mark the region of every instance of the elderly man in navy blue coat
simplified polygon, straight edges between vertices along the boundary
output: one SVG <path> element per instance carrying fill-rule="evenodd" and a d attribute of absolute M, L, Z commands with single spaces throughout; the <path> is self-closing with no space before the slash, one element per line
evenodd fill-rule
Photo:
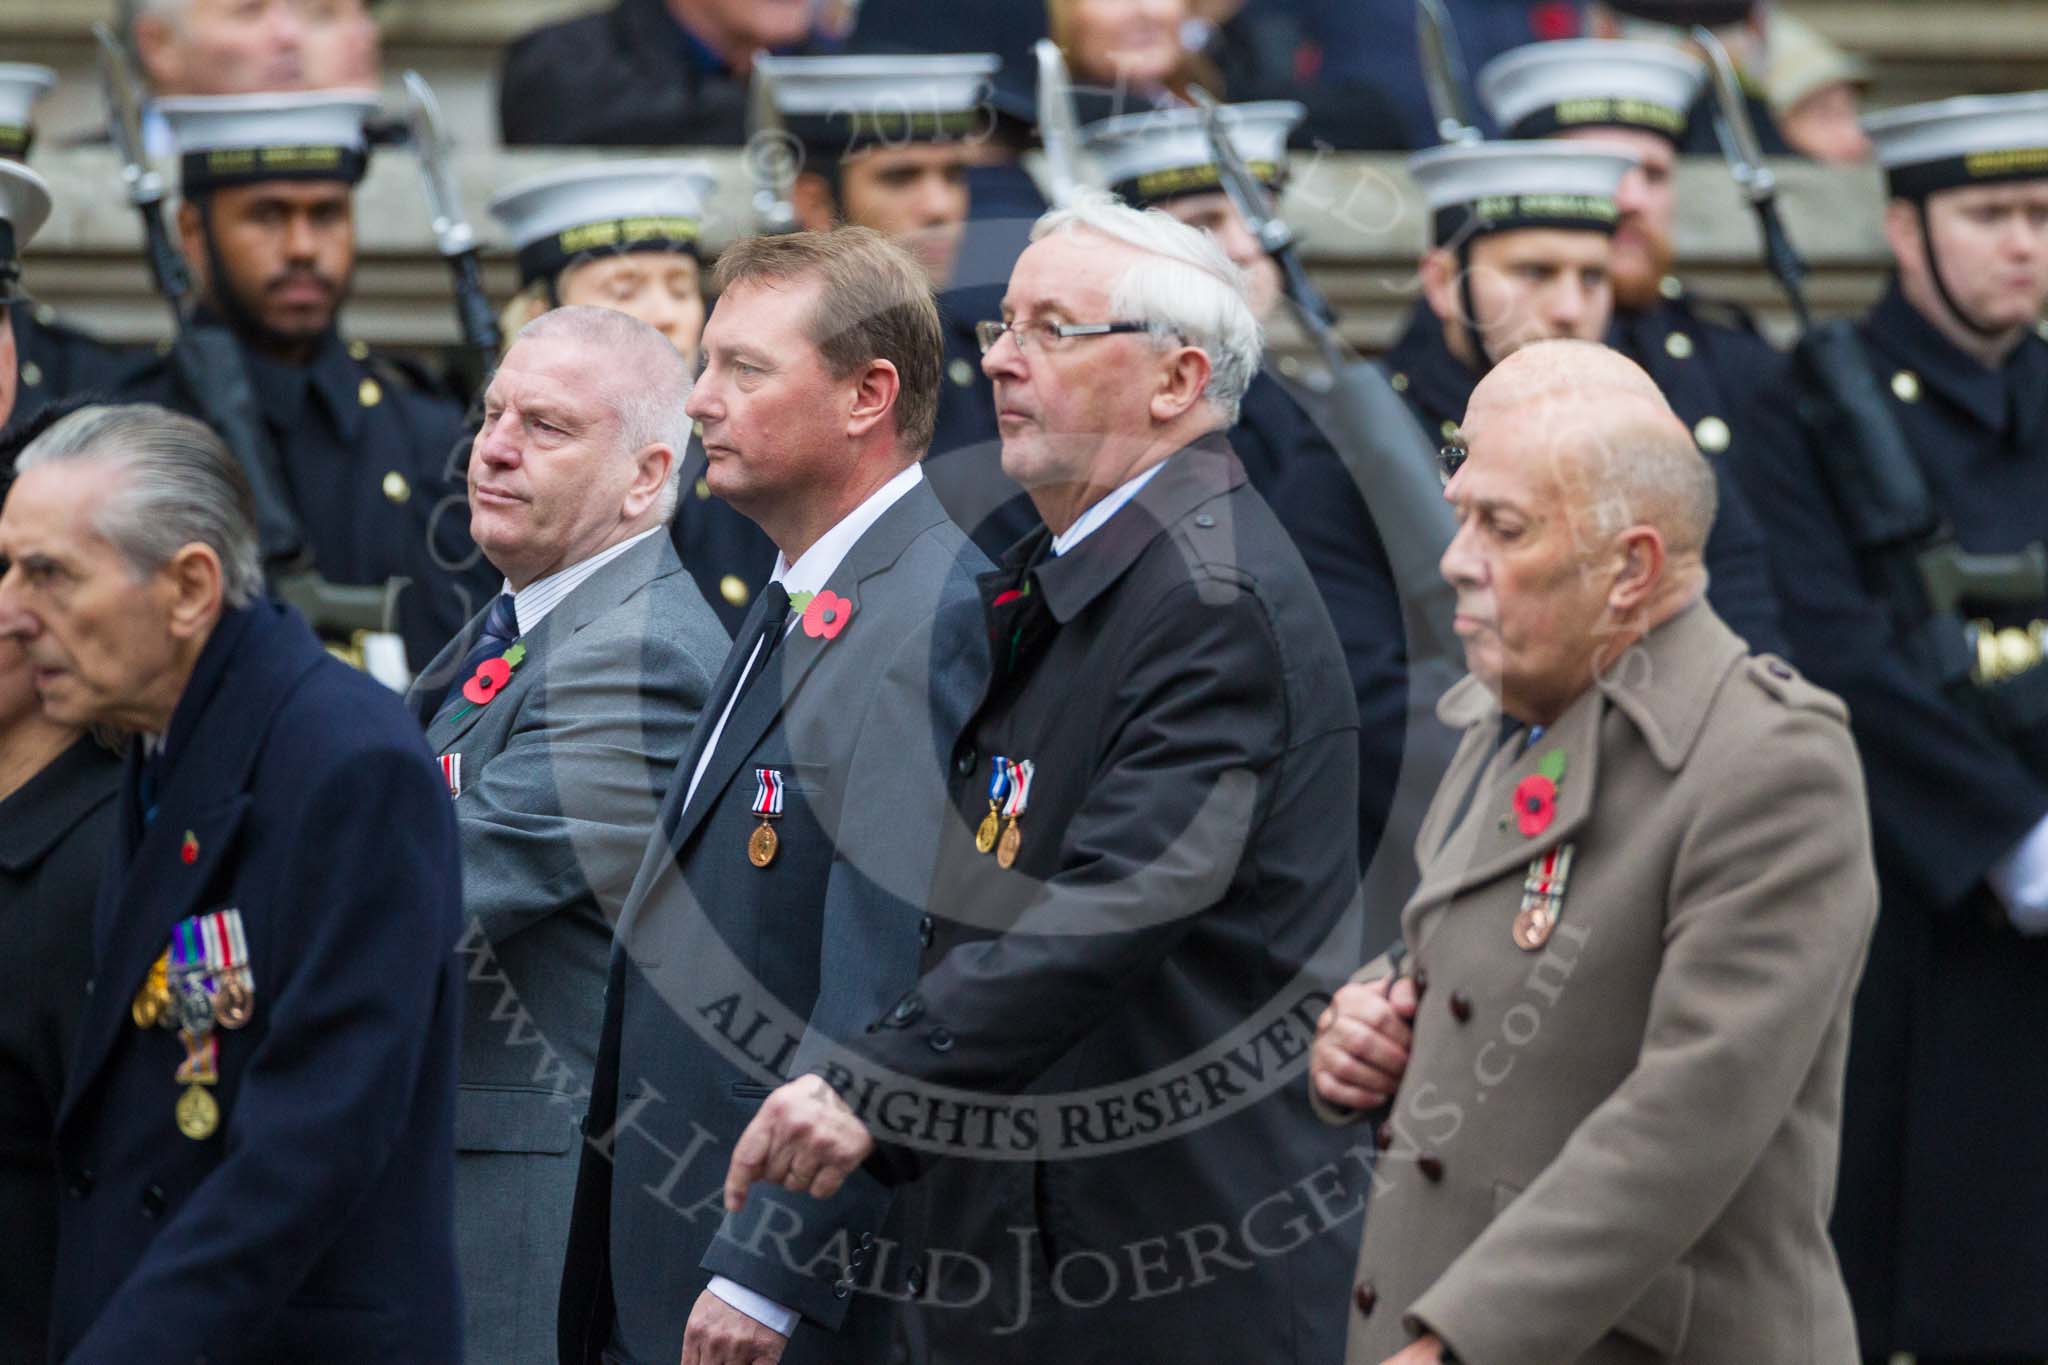
<path fill-rule="evenodd" d="M 51 1328 L 53 1357 L 73 1362 L 459 1361 L 462 1335 L 452 1232 L 453 1100 L 461 985 L 453 947 L 460 929 L 459 858 L 451 806 L 420 735 L 394 695 L 330 657 L 299 618 L 263 599 L 248 485 L 209 430 L 159 407 L 84 407 L 31 443 L 0 521 L 0 619 L 27 650 L 47 715 L 132 731 L 114 849 L 94 915 L 94 973 L 55 1134 L 63 1196 Z"/>

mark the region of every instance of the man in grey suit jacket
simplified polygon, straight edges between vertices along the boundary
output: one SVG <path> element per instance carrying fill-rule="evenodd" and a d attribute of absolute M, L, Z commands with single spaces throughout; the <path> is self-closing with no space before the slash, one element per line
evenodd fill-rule
<path fill-rule="evenodd" d="M 676 474 L 688 427 L 689 367 L 653 328 L 607 309 L 571 308 L 549 314 L 523 331 L 490 384 L 468 471 L 472 534 L 505 579 L 505 591 L 431 663 L 407 698 L 442 766 L 457 813 L 463 857 L 466 987 L 457 1112 L 457 1249 L 465 1290 L 470 1359 L 498 1365 L 553 1361 L 552 1311 L 576 1177 L 575 1131 L 593 1074 L 612 926 L 729 639 L 663 532 L 676 504 Z"/>
<path fill-rule="evenodd" d="M 711 692 L 700 734 L 680 766 L 619 925 L 561 1300 L 562 1360 L 653 1365 L 882 1360 L 888 1351 L 889 1297 L 904 1297 L 908 1256 L 891 1261 L 887 1191 L 855 1182 L 835 1201 L 765 1197 L 742 1219 L 722 1219 L 719 1188 L 731 1146 L 763 1095 L 861 1028 L 911 983 L 932 923 L 920 913 L 944 808 L 946 761 L 987 672 L 974 577 L 988 564 L 946 516 L 918 466 L 935 420 L 942 344 L 928 282 L 908 255 L 869 230 L 853 228 L 742 241 L 722 255 L 691 414 L 701 421 L 711 487 L 762 526 L 781 551 L 773 580 L 757 599 Z"/>

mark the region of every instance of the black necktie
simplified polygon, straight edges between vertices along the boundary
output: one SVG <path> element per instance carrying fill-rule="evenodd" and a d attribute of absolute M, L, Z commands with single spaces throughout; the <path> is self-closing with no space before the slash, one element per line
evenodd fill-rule
<path fill-rule="evenodd" d="M 786 589 L 780 582 L 772 582 L 761 591 L 761 624 L 749 647 L 748 660 L 734 690 L 731 706 L 735 708 L 747 689 L 765 669 L 771 655 L 787 634 L 790 599 Z"/>
<path fill-rule="evenodd" d="M 463 700 L 462 688 L 487 660 L 501 656 L 520 637 L 514 597 L 511 593 L 501 593 L 492 603 L 484 619 L 480 634 L 450 680 L 437 713 L 445 711 L 452 705 Z"/>

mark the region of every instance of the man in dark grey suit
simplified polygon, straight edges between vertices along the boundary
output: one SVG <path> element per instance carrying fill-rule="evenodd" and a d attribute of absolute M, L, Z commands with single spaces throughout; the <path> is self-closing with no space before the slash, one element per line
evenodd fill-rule
<path fill-rule="evenodd" d="M 704 724 L 678 770 L 618 928 L 561 1300 L 562 1360 L 657 1365 L 881 1360 L 888 1349 L 888 1299 L 851 1293 L 854 1280 L 886 1282 L 901 1295 L 904 1263 L 884 1266 L 889 1192 L 857 1181 L 833 1202 L 765 1194 L 743 1219 L 723 1220 L 719 1190 L 731 1145 L 763 1095 L 856 1032 L 912 983 L 932 922 L 920 914 L 945 809 L 947 757 L 987 673 L 974 578 L 988 563 L 948 519 L 918 465 L 936 421 L 941 329 L 927 279 L 909 255 L 867 228 L 743 240 L 721 256 L 690 414 L 700 421 L 711 489 L 762 526 L 780 550 L 774 578 L 757 598 L 711 691 Z"/>
<path fill-rule="evenodd" d="M 466 995 L 457 1115 L 457 1246 L 464 1283 L 471 1359 L 503 1365 L 553 1361 L 551 1318 L 577 1172 L 574 1138 L 594 1068 L 612 926 L 729 639 L 663 532 L 676 504 L 680 453 L 689 434 L 687 362 L 657 330 L 612 310 L 567 307 L 527 326 L 493 377 L 467 471 L 472 533 L 505 580 L 504 590 L 430 665 L 408 697 L 446 776 L 460 829 L 464 880 Z"/>

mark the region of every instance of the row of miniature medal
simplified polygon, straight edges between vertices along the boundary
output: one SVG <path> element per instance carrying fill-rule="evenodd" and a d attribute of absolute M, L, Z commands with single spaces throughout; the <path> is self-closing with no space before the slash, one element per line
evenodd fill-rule
<path fill-rule="evenodd" d="M 1036 764 L 1030 760 L 1014 760 L 995 755 L 989 790 L 989 810 L 977 829 L 974 843 L 978 852 L 984 854 L 994 851 L 998 866 L 1007 869 L 1013 866 L 1021 847 L 1021 817 L 1027 810 Z"/>
<path fill-rule="evenodd" d="M 254 1014 L 255 990 L 240 911 L 232 908 L 182 920 L 174 927 L 167 947 L 152 965 L 131 1006 L 131 1018 L 138 1028 L 176 1030 L 186 1053 L 175 1074 L 175 1083 L 184 1086 L 174 1109 L 181 1134 L 196 1141 L 211 1137 L 220 1124 L 220 1109 L 210 1090 L 219 1081 L 217 1028 L 234 1031 L 248 1025 Z"/>

